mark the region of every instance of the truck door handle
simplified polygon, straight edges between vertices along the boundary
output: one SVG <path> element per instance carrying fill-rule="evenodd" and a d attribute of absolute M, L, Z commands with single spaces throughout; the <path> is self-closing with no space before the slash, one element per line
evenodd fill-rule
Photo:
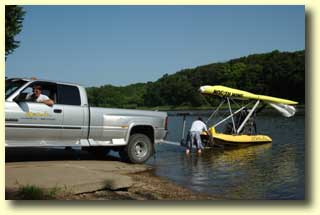
<path fill-rule="evenodd" d="M 54 109 L 54 112 L 57 113 L 62 113 L 62 110 L 60 109 Z"/>

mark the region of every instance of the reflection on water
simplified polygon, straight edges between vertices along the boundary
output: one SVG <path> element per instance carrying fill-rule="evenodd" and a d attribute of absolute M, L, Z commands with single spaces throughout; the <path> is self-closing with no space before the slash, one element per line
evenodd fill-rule
<path fill-rule="evenodd" d="M 273 137 L 273 143 L 232 150 L 210 149 L 199 155 L 193 152 L 190 156 L 186 156 L 183 148 L 176 146 L 164 144 L 157 146 L 157 154 L 156 159 L 150 159 L 149 164 L 155 166 L 156 174 L 170 179 L 179 184 L 198 192 L 207 193 L 223 199 L 304 199 L 304 116 L 299 116 L 289 119 L 277 116 L 260 117 L 258 123 L 260 131 Z M 168 141 L 178 141 L 181 137 L 181 119 L 177 117 L 172 117 L 169 120 L 169 130 L 176 132 L 170 132 Z M 187 123 L 189 126 L 194 118 L 190 116 Z"/>

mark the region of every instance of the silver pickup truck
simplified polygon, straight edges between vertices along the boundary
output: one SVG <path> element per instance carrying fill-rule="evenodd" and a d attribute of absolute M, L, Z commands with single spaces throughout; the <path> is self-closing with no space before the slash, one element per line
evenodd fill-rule
<path fill-rule="evenodd" d="M 15 78 L 6 80 L 5 93 L 5 141 L 6 147 L 39 147 L 43 146 L 50 147 L 66 147 L 81 146 L 81 148 L 97 154 L 104 155 L 111 150 L 118 151 L 121 158 L 128 162 L 137 163 L 144 163 L 154 152 L 154 144 L 161 141 L 166 137 L 167 131 L 167 113 L 163 112 L 106 108 L 89 107 L 87 95 L 84 87 L 75 84 L 51 81 L 28 79 Z M 42 88 L 42 93 L 55 102 L 53 106 L 26 100 L 26 96 L 32 94 L 32 87 L 39 84 Z"/>

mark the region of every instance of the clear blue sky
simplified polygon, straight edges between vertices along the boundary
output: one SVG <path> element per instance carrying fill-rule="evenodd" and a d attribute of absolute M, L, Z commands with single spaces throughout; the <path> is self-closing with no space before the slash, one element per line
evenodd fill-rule
<path fill-rule="evenodd" d="M 35 76 L 39 78 L 80 83 L 86 86 L 98 86 L 106 84 L 121 86 L 139 82 L 155 81 L 166 73 L 171 74 L 185 68 L 191 68 L 201 65 L 223 61 L 255 53 L 263 53 L 277 49 L 281 51 L 293 51 L 305 49 L 305 15 L 304 6 L 25 6 L 26 14 L 22 31 L 16 38 L 21 41 L 21 46 L 8 56 L 6 63 L 6 77 L 30 77 Z"/>

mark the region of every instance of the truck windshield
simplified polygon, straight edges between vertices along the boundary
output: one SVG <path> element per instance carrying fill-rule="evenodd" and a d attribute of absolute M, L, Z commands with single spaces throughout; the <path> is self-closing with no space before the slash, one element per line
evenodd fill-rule
<path fill-rule="evenodd" d="M 5 81 L 5 99 L 6 99 L 11 95 L 18 89 L 26 83 L 28 81 L 26 81 L 19 79 L 9 79 Z"/>

